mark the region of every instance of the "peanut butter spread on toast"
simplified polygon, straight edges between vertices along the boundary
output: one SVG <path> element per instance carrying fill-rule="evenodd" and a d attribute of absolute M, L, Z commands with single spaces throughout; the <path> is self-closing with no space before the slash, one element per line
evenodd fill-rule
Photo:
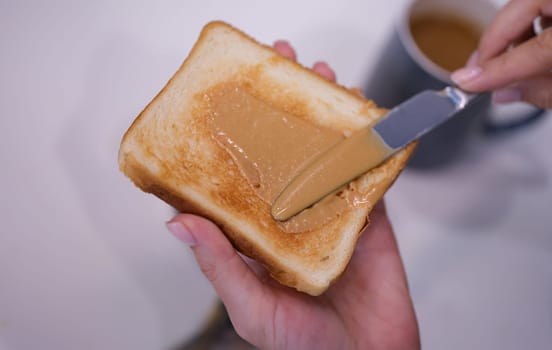
<path fill-rule="evenodd" d="M 345 138 L 343 133 L 316 125 L 279 109 L 251 95 L 244 87 L 234 83 L 226 83 L 215 86 L 204 93 L 203 97 L 207 103 L 207 117 L 212 136 L 230 155 L 244 176 L 260 198 L 267 203 L 267 211 L 285 187 L 308 163 Z M 277 223 L 284 232 L 299 233 L 319 228 L 344 212 L 379 195 L 379 191 L 374 190 L 362 196 L 356 192 L 354 180 L 349 186 L 329 195 L 311 207 L 304 210 L 286 221 Z"/>

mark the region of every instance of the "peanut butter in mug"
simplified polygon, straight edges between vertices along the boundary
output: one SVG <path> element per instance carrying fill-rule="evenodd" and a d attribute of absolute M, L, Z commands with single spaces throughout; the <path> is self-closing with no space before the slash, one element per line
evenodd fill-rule
<path fill-rule="evenodd" d="M 345 138 L 342 133 L 312 124 L 300 118 L 284 112 L 253 96 L 237 84 L 228 83 L 216 86 L 207 92 L 209 108 L 209 123 L 213 137 L 231 156 L 248 182 L 255 190 L 259 197 L 271 206 L 288 183 L 311 161 L 328 149 Z M 312 230 L 320 227 L 345 211 L 354 207 L 356 203 L 362 202 L 362 199 L 356 198 L 354 189 L 348 189 L 329 195 L 308 209 L 279 224 L 283 231 L 296 233 Z"/>

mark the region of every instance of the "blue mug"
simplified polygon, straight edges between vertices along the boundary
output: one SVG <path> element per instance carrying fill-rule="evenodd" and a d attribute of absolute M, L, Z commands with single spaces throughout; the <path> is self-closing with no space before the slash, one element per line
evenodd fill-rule
<path fill-rule="evenodd" d="M 420 92 L 427 89 L 439 90 L 453 84 L 450 78 L 450 71 L 438 64 L 421 49 L 414 37 L 411 24 L 418 18 L 436 18 L 440 22 L 451 20 L 467 23 L 482 29 L 487 26 L 497 13 L 497 9 L 490 1 L 480 0 L 413 0 L 406 8 L 400 17 L 369 79 L 363 87 L 364 96 L 375 101 L 380 107 L 391 108 Z M 476 103 L 467 108 L 454 117 L 420 139 L 417 148 L 408 164 L 412 168 L 433 168 L 450 164 L 462 154 L 467 144 L 476 137 L 502 134 L 508 131 L 519 130 L 533 123 L 544 115 L 544 110 L 526 107 L 522 112 L 510 110 L 505 112 L 503 107 L 498 108 L 492 104 L 490 94 L 486 94 Z M 496 116 L 497 109 L 502 114 L 518 113 L 515 117 L 501 118 L 501 115 Z M 449 46 L 440 48 L 454 53 L 454 42 L 452 39 Z M 477 47 L 477 37 L 475 39 L 473 50 Z M 497 122 L 501 119 L 507 119 L 509 122 Z M 462 62 L 467 61 L 468 57 L 462 57 Z"/>

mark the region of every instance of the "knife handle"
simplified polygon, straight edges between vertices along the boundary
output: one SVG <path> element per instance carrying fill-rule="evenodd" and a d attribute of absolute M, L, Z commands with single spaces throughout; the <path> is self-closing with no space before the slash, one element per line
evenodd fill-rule
<path fill-rule="evenodd" d="M 479 94 L 469 93 L 464 91 L 456 87 L 448 86 L 440 92 L 442 94 L 450 98 L 450 99 L 455 105 L 457 110 L 463 109 L 468 105 L 472 103 L 483 95 Z"/>

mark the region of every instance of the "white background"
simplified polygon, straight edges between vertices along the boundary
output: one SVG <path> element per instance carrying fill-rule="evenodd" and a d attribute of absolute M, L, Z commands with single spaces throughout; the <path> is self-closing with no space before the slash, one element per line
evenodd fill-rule
<path fill-rule="evenodd" d="M 41 349 L 166 349 L 182 341 L 200 326 L 216 297 L 196 267 L 189 250 L 169 235 L 163 225 L 173 212 L 162 202 L 137 190 L 118 170 L 116 159 L 120 138 L 133 119 L 173 74 L 189 51 L 205 22 L 222 18 L 267 44 L 284 37 L 296 45 L 301 63 L 308 65 L 323 57 L 336 69 L 340 82 L 353 87 L 365 81 L 405 0 L 327 1 L 96 1 L 17 1 L 0 3 L 0 220 L 0 350 Z M 549 349 L 552 341 L 552 121 L 549 117 L 538 125 L 512 136 L 478 143 L 451 169 L 430 173 L 405 171 L 386 198 L 407 268 L 425 349 Z"/>

